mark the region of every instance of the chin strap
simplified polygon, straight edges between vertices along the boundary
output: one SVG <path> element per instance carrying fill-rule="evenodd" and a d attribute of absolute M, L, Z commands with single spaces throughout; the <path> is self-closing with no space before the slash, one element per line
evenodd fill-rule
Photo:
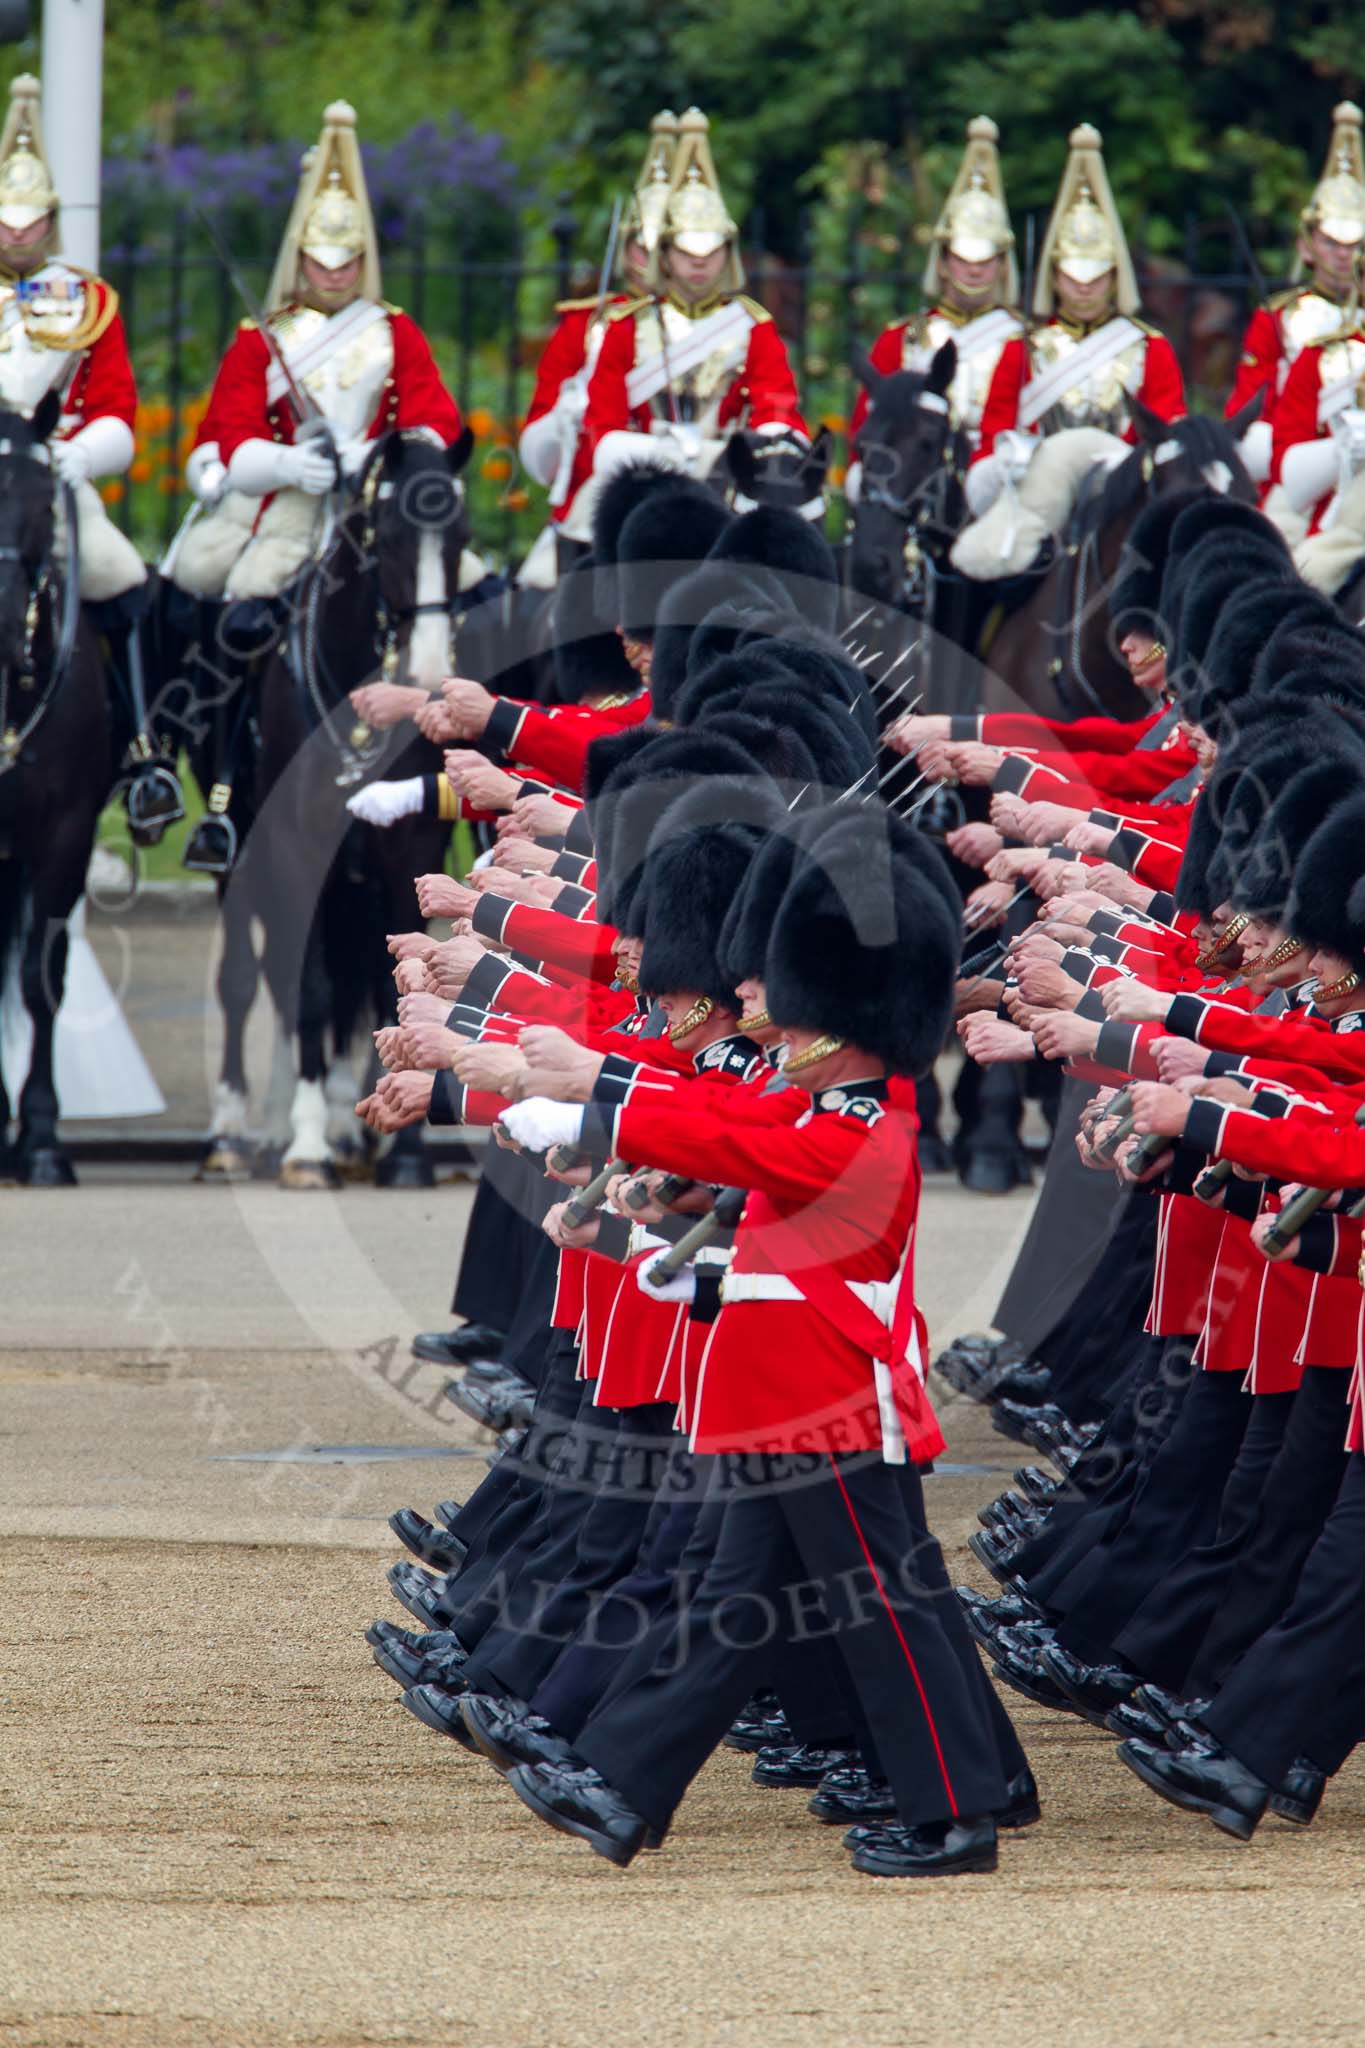
<path fill-rule="evenodd" d="M 677 1044 L 710 1019 L 715 1007 L 713 1000 L 706 996 L 700 996 L 679 1023 L 669 1026 L 668 1035 L 671 1043 Z"/>
<path fill-rule="evenodd" d="M 782 1071 L 788 1076 L 814 1065 L 843 1048 L 846 1042 L 844 1038 L 833 1034 L 826 1034 L 816 1040 L 803 1051 L 788 1058 Z"/>

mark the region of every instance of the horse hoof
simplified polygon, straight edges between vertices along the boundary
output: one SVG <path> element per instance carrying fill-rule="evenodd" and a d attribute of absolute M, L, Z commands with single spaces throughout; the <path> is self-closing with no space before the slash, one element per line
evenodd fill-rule
<path fill-rule="evenodd" d="M 370 1159 L 362 1148 L 349 1147 L 335 1152 L 333 1162 L 336 1174 L 343 1183 L 367 1183 L 373 1180 L 374 1172 Z"/>
<path fill-rule="evenodd" d="M 17 1171 L 20 1184 L 33 1188 L 53 1188 L 77 1185 L 77 1176 L 67 1156 L 56 1146 L 37 1148 L 29 1152 L 20 1154 L 17 1163 Z"/>
<path fill-rule="evenodd" d="M 248 1181 L 252 1178 L 253 1168 L 250 1154 L 246 1149 L 226 1140 L 219 1140 L 214 1143 L 197 1170 L 195 1177 L 201 1183 L 233 1184 Z"/>
<path fill-rule="evenodd" d="M 960 1178 L 964 1187 L 971 1191 L 989 1194 L 1009 1194 L 1015 1187 L 1031 1185 L 1032 1177 L 1022 1151 L 979 1150 L 967 1152 L 960 1170 Z"/>
<path fill-rule="evenodd" d="M 435 1186 L 435 1174 L 432 1164 L 425 1151 L 418 1153 L 394 1150 L 378 1163 L 375 1172 L 376 1186 L 391 1189 L 429 1189 Z"/>
<path fill-rule="evenodd" d="M 278 1186 L 297 1191 L 333 1190 L 339 1186 L 338 1176 L 330 1161 L 285 1160 L 281 1164 L 278 1176 Z"/>

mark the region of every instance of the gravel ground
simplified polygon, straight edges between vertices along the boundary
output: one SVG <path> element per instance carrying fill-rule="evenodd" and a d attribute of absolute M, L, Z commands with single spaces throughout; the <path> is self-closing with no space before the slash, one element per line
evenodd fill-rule
<path fill-rule="evenodd" d="M 665 1852 L 620 1872 L 534 1823 L 485 1766 L 408 1720 L 359 1638 L 371 1615 L 386 1612 L 387 1509 L 469 1491 L 483 1468 L 473 1427 L 440 1420 L 439 1376 L 402 1382 L 410 1329 L 439 1320 L 467 1195 L 278 1197 L 273 1190 L 217 1191 L 142 1175 L 116 1185 L 99 1176 L 72 1196 L 0 1195 L 6 1350 L 0 1357 L 0 1715 L 0 2042 L 24 2048 L 322 2048 L 443 2041 L 461 2048 L 741 2048 L 938 2042 L 1141 2048 L 1359 2041 L 1365 2017 L 1356 1971 L 1365 1772 L 1349 1766 L 1310 1832 L 1267 1821 L 1250 1849 L 1158 1804 L 1116 1765 L 1106 1737 L 1018 1704 L 1045 1805 L 1044 1824 L 1004 1844 L 999 1874 L 925 1889 L 859 1878 L 798 1795 L 753 1789 L 744 1757 L 722 1751 L 700 1776 Z M 936 1337 L 984 1321 L 1029 1209 L 1025 1195 L 992 1205 L 937 1187 L 928 1198 L 918 1266 Z M 930 1482 L 930 1509 L 959 1576 L 977 1505 L 1005 1486 L 1016 1457 L 976 1409 L 947 1409 L 950 1465 Z M 318 1445 L 414 1451 L 410 1462 L 325 1463 Z"/>

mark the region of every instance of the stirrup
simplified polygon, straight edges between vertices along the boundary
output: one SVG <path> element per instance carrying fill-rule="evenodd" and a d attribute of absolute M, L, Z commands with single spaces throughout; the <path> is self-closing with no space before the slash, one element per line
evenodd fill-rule
<path fill-rule="evenodd" d="M 238 849 L 238 837 L 235 825 L 226 815 L 206 814 L 197 821 L 188 838 L 180 864 L 187 870 L 221 876 L 230 872 L 236 860 Z"/>
<path fill-rule="evenodd" d="M 149 847 L 158 844 L 166 829 L 184 816 L 184 803 L 180 784 L 173 770 L 162 763 L 148 762 L 134 766 L 125 801 L 131 837 L 136 845 Z"/>

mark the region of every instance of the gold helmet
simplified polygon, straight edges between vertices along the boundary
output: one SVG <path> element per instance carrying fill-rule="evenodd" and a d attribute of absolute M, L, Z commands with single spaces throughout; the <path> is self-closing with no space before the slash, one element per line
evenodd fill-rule
<path fill-rule="evenodd" d="M 1079 283 L 1091 282 L 1112 269 L 1115 273 L 1115 305 L 1117 312 L 1130 315 L 1138 309 L 1139 295 L 1130 253 L 1110 188 L 1102 154 L 1102 136 L 1088 122 L 1073 129 L 1069 137 L 1069 157 L 1047 229 L 1035 281 L 1032 312 L 1039 317 L 1050 317 L 1054 310 L 1053 276 L 1054 266 Z"/>
<path fill-rule="evenodd" d="M 654 249 L 667 205 L 679 126 L 678 118 L 669 110 L 662 110 L 651 122 L 649 145 L 624 218 L 622 233 L 622 248 L 629 241 L 639 241 L 649 253 Z"/>
<path fill-rule="evenodd" d="M 1013 253 L 1015 241 L 1006 207 L 997 146 L 1000 130 L 990 117 L 977 116 L 967 125 L 967 148 L 934 228 L 924 276 L 924 293 L 931 302 L 941 291 L 940 257 L 945 250 L 968 262 L 983 262 L 993 256 L 1008 255 L 1004 278 L 991 294 L 996 303 L 1013 304 L 1019 295 L 1017 264 Z"/>
<path fill-rule="evenodd" d="M 12 80 L 7 118 L 0 136 L 0 224 L 19 231 L 58 211 L 59 200 L 46 158 L 41 133 L 39 80 L 25 73 Z"/>
<path fill-rule="evenodd" d="M 1362 112 L 1356 104 L 1344 100 L 1333 109 L 1333 129 L 1323 173 L 1300 217 L 1305 231 L 1316 227 L 1337 242 L 1350 245 L 1365 241 L 1365 154 L 1362 150 Z"/>
<path fill-rule="evenodd" d="M 358 257 L 362 258 L 359 295 L 376 300 L 381 295 L 378 245 L 356 133 L 356 112 L 347 102 L 337 101 L 325 108 L 323 129 L 318 143 L 305 159 L 301 180 L 267 295 L 266 310 L 271 313 L 298 298 L 300 257 L 306 255 L 329 269 L 339 269 Z"/>
<path fill-rule="evenodd" d="M 744 279 L 737 248 L 738 228 L 730 216 L 719 185 L 708 142 L 709 122 L 701 110 L 693 106 L 681 117 L 667 200 L 650 260 L 648 282 L 652 291 L 667 288 L 659 258 L 666 247 L 675 246 L 685 254 L 701 257 L 728 246 L 729 261 L 716 286 L 718 292 L 740 291 Z"/>

